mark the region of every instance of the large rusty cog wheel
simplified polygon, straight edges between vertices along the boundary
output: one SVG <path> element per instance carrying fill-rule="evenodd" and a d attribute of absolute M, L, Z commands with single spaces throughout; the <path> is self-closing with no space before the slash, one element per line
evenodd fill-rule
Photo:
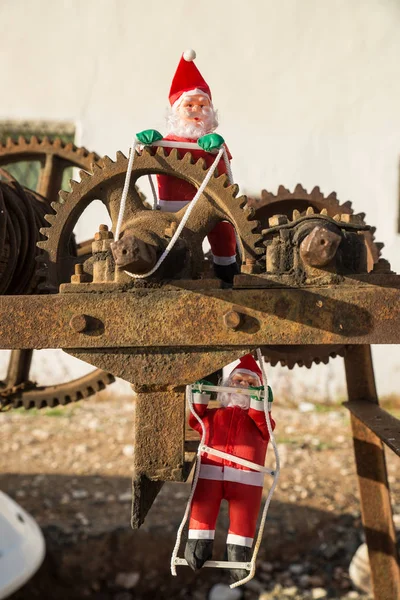
<path fill-rule="evenodd" d="M 47 239 L 38 244 L 46 253 L 48 279 L 47 284 L 50 290 L 58 287 L 62 283 L 68 281 L 73 271 L 74 260 L 68 252 L 68 242 L 76 222 L 82 213 L 93 200 L 99 199 L 103 202 L 114 225 L 117 221 L 120 200 L 128 164 L 128 158 L 119 151 L 114 162 L 107 155 L 94 164 L 93 174 L 82 170 L 80 182 L 71 182 L 72 192 L 60 192 L 60 201 L 51 204 L 56 214 L 48 216 L 50 227 L 42 228 L 41 232 Z M 259 224 L 254 218 L 254 210 L 247 206 L 247 198 L 243 196 L 237 197 L 238 185 L 230 185 L 226 175 L 216 177 L 212 177 L 196 208 L 201 204 L 202 218 L 196 221 L 195 210 L 191 215 L 188 223 L 198 232 L 208 219 L 227 220 L 232 221 L 240 241 L 243 260 L 254 261 L 265 252 L 262 242 Z M 168 156 L 162 147 L 155 151 L 145 148 L 141 154 L 136 154 L 132 169 L 125 221 L 131 216 L 130 211 L 151 211 L 142 201 L 135 185 L 139 177 L 151 174 L 162 174 L 181 178 L 199 188 L 208 170 L 202 157 L 195 163 L 189 152 L 180 157 L 177 151 L 173 149 Z M 183 215 L 186 208 L 175 215 Z"/>
<path fill-rule="evenodd" d="M 7 407 L 41 408 L 47 406 L 52 407 L 67 404 L 87 397 L 96 393 L 115 381 L 114 376 L 100 369 L 96 369 L 88 374 L 71 381 L 52 386 L 39 386 L 29 380 L 29 372 L 32 359 L 33 350 L 13 350 L 9 361 L 7 377 L 4 381 L 0 381 L 0 409 Z M 39 139 L 34 136 L 28 140 L 20 136 L 17 143 L 8 138 L 5 144 L 0 144 L 0 166 L 8 165 L 16 162 L 27 161 L 40 161 L 39 181 L 35 192 L 44 197 L 49 203 L 57 197 L 62 181 L 65 168 L 76 167 L 90 171 L 93 165 L 98 159 L 98 155 L 83 148 L 76 147 L 73 143 L 65 143 L 58 138 L 51 141 L 46 137 Z"/>
<path fill-rule="evenodd" d="M 338 214 L 354 214 L 351 201 L 340 203 L 335 192 L 325 196 L 317 185 L 311 192 L 307 192 L 299 183 L 292 192 L 281 185 L 276 195 L 263 189 L 259 198 L 249 198 L 248 202 L 256 211 L 256 217 L 262 224 L 263 229 L 268 227 L 268 219 L 274 215 L 279 214 L 285 215 L 292 220 L 293 211 L 297 210 L 301 214 L 305 214 L 308 207 L 312 207 L 315 212 L 323 212 L 332 218 Z M 347 345 L 311 345 L 305 346 L 295 345 L 293 346 L 263 346 L 263 353 L 266 360 L 273 366 L 279 363 L 291 369 L 296 365 L 309 368 L 314 364 L 322 363 L 327 364 L 331 358 L 345 355 Z M 364 233 L 366 242 L 368 257 L 368 271 L 372 270 L 374 265 L 379 259 L 383 244 L 375 242 L 374 234 L 377 229 L 373 227 Z M 358 214 L 361 223 L 365 224 L 365 213 Z"/>

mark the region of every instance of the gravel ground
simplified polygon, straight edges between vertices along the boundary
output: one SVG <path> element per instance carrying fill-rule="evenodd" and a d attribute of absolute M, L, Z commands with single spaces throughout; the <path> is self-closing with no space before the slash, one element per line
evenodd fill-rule
<path fill-rule="evenodd" d="M 13 600 L 41 598 L 111 600 L 170 598 L 226 600 L 241 597 L 222 594 L 228 579 L 221 571 L 205 569 L 196 574 L 185 568 L 180 568 L 177 579 L 169 575 L 169 561 L 177 530 L 189 492 L 189 484 L 165 484 L 141 530 L 133 531 L 129 528 L 133 443 L 132 418 L 134 407 L 133 397 L 115 400 L 90 400 L 70 407 L 27 412 L 17 411 L 0 414 L 1 450 L 0 487 L 36 518 L 46 536 L 47 554 L 43 565 L 30 582 L 12 596 Z M 320 598 L 365 599 L 369 597 L 354 590 L 348 575 L 348 567 L 352 556 L 363 540 L 349 420 L 346 410 L 340 407 L 318 407 L 315 412 L 302 413 L 292 408 L 277 408 L 274 413 L 277 424 L 276 433 L 282 464 L 281 476 L 270 507 L 255 579 L 240 592 L 245 599 L 271 600 L 289 598 L 296 600 L 316 600 Z M 387 450 L 387 461 L 394 511 L 400 514 L 400 481 L 395 477 L 398 458 Z M 222 558 L 227 520 L 226 507 L 222 507 L 215 552 Z"/>

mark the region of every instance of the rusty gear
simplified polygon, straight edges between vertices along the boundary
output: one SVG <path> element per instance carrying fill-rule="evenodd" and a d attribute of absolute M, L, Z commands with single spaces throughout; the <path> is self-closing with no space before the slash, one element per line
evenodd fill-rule
<path fill-rule="evenodd" d="M 268 227 L 268 218 L 278 214 L 287 215 L 291 220 L 294 210 L 305 215 L 307 208 L 311 207 L 317 212 L 323 212 L 332 218 L 339 214 L 354 214 L 352 203 L 348 201 L 342 204 L 338 200 L 335 191 L 325 197 L 317 185 L 311 192 L 307 192 L 299 183 L 292 192 L 283 186 L 279 186 L 277 195 L 262 189 L 261 198 L 248 198 L 248 202 L 256 211 L 256 217 L 262 224 L 263 228 Z M 263 348 L 264 358 L 274 366 L 278 363 L 291 369 L 296 365 L 310 368 L 313 363 L 317 364 L 322 363 L 327 364 L 330 358 L 345 355 L 346 345 L 336 347 L 322 345 L 320 346 L 268 346 Z M 368 252 L 368 271 L 372 270 L 374 265 L 379 259 L 383 244 L 375 242 L 374 234 L 377 229 L 373 227 L 364 233 Z M 364 224 L 365 213 L 358 213 L 359 221 Z"/>
<path fill-rule="evenodd" d="M 253 197 L 248 199 L 248 204 L 256 210 L 256 217 L 262 224 L 265 229 L 268 225 L 268 219 L 274 215 L 279 214 L 287 215 L 291 220 L 294 209 L 298 211 L 302 214 L 305 214 L 307 208 L 311 206 L 317 213 L 326 210 L 326 214 L 332 218 L 338 214 L 354 214 L 351 201 L 347 201 L 342 204 L 339 201 L 335 192 L 330 193 L 327 197 L 323 194 L 318 186 L 314 187 L 310 193 L 306 191 L 301 184 L 297 184 L 293 192 L 281 185 L 276 195 L 265 190 L 261 190 L 261 195 L 258 199 Z M 364 233 L 366 242 L 368 254 L 368 270 L 371 271 L 375 263 L 379 260 L 384 243 L 375 242 L 374 235 L 377 228 L 371 227 L 369 231 Z M 365 213 L 357 213 L 361 223 L 365 224 Z"/>
<path fill-rule="evenodd" d="M 53 289 L 62 283 L 69 281 L 76 260 L 68 252 L 68 241 L 78 218 L 90 203 L 96 199 L 101 199 L 105 205 L 114 224 L 117 222 L 118 210 L 128 163 L 127 158 L 119 151 L 115 162 L 106 156 L 95 164 L 93 173 L 81 172 L 81 182 L 71 181 L 72 192 L 60 192 L 60 201 L 51 204 L 56 214 L 47 216 L 50 226 L 41 229 L 41 233 L 46 237 L 46 241 L 39 242 L 39 246 L 46 251 L 46 258 L 48 278 L 47 283 L 49 289 Z M 238 185 L 230 185 L 226 174 L 218 177 L 212 177 L 195 210 L 191 215 L 188 223 L 193 234 L 200 241 L 219 220 L 229 220 L 234 226 L 242 246 L 242 260 L 252 262 L 263 254 L 262 237 L 259 232 L 259 223 L 254 220 L 254 210 L 246 205 L 248 199 L 244 196 L 237 197 Z M 140 176 L 154 173 L 180 177 L 196 187 L 200 186 L 207 172 L 204 160 L 200 158 L 195 164 L 189 152 L 180 157 L 176 149 L 172 150 L 168 156 L 162 147 L 155 151 L 146 148 L 135 156 L 124 223 L 140 211 L 150 216 L 151 211 L 143 202 L 134 184 Z M 177 222 L 184 215 L 184 209 L 173 215 Z"/>
<path fill-rule="evenodd" d="M 9 139 L 4 144 L 0 144 L 0 165 L 7 165 L 15 162 L 37 160 L 41 165 L 38 185 L 36 191 L 21 188 L 14 178 L 1 168 L 1 174 L 11 188 L 13 186 L 25 192 L 26 200 L 35 203 L 36 217 L 36 228 L 43 224 L 42 219 L 49 211 L 48 201 L 56 197 L 62 181 L 64 170 L 69 167 L 74 166 L 89 170 L 94 162 L 98 159 L 98 155 L 83 148 L 79 148 L 71 143 L 64 143 L 58 138 L 52 141 L 45 137 L 40 140 L 34 136 L 30 140 L 20 137 L 16 143 Z M 17 377 L 0 381 L 0 408 L 7 406 L 17 407 L 22 406 L 26 408 L 52 406 L 76 401 L 94 394 L 116 380 L 112 375 L 100 369 L 96 369 L 90 373 L 73 381 L 51 386 L 41 386 L 29 381 L 29 370 L 32 352 L 14 350 L 9 363 L 19 363 Z M 5 239 L 5 229 L 0 225 L 0 249 L 3 247 L 8 263 L 13 254 L 18 254 L 18 249 L 10 246 L 2 246 Z M 35 290 L 32 282 L 29 288 L 22 289 L 23 293 L 31 293 Z M 43 274 L 43 269 L 37 269 L 35 281 Z M 0 193 L 0 210 L 4 203 L 3 197 Z M 0 274 L 2 271 L 2 262 L 0 258 Z"/>

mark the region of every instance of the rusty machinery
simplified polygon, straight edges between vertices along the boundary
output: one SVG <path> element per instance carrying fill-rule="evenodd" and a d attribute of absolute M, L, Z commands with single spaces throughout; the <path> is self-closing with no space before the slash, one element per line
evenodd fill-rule
<path fill-rule="evenodd" d="M 365 224 L 363 214 L 354 215 L 349 203 L 340 205 L 333 194 L 325 198 L 317 187 L 309 194 L 300 185 L 292 192 L 280 187 L 277 196 L 264 191 L 259 200 L 238 196 L 238 186 L 229 184 L 226 176 L 213 177 L 192 213 L 178 242 L 160 269 L 147 279 L 131 277 L 149 271 L 171 238 L 183 217 L 185 209 L 173 214 L 150 210 L 134 185 L 141 176 L 155 174 L 175 175 L 199 187 L 207 171 L 202 159 L 194 163 L 190 155 L 156 149 L 136 154 L 121 240 L 113 248 L 113 233 L 101 225 L 92 242 L 92 254 L 77 256 L 70 239 L 76 223 L 87 206 L 96 199 L 102 200 L 115 226 L 127 167 L 127 158 L 119 152 L 115 162 L 107 157 L 82 165 L 81 182 L 71 181 L 71 192 L 61 192 L 41 230 L 41 294 L 0 297 L 0 342 L 2 348 L 60 348 L 98 368 L 131 382 L 136 393 L 134 467 L 132 525 L 139 527 L 165 481 L 185 481 L 190 471 L 198 443 L 185 428 L 184 385 L 204 377 L 259 346 L 270 363 L 308 366 L 338 354 L 344 355 L 356 459 L 364 528 L 369 548 L 375 599 L 384 600 L 400 596 L 400 584 L 383 443 L 400 455 L 399 421 L 378 407 L 370 349 L 372 343 L 398 343 L 400 338 L 400 280 L 380 254 L 381 245 L 374 242 L 374 230 Z M 225 289 L 220 281 L 211 276 L 201 249 L 202 240 L 218 221 L 228 219 L 236 228 L 241 254 L 241 272 L 235 279 L 233 288 Z M 18 326 L 21 314 L 26 322 L 22 332 Z"/>

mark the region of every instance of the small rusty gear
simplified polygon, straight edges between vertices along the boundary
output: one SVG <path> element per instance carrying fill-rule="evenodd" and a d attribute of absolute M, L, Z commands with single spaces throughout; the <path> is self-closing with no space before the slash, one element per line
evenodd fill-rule
<path fill-rule="evenodd" d="M 348 201 L 342 204 L 338 201 L 336 193 L 332 192 L 327 197 L 323 194 L 318 186 L 314 187 L 311 192 L 307 192 L 299 183 L 292 192 L 283 186 L 279 186 L 277 194 L 275 195 L 263 189 L 259 198 L 249 198 L 248 202 L 256 211 L 256 217 L 262 224 L 263 229 L 267 227 L 269 218 L 278 214 L 285 215 L 291 219 L 295 210 L 304 215 L 310 206 L 317 212 L 326 214 L 332 218 L 339 214 L 354 214 L 352 203 Z M 278 363 L 291 369 L 296 365 L 310 368 L 313 364 L 328 363 L 330 358 L 338 356 L 345 356 L 346 346 L 331 346 L 327 345 L 309 346 L 302 346 L 263 346 L 263 352 L 267 361 L 274 365 Z M 368 271 L 372 270 L 374 265 L 379 259 L 384 244 L 375 242 L 374 234 L 377 229 L 373 227 L 364 233 L 365 237 L 368 255 Z M 359 222 L 364 224 L 365 213 L 358 213 Z"/>
<path fill-rule="evenodd" d="M 59 202 L 52 203 L 55 214 L 46 216 L 50 226 L 41 229 L 41 233 L 48 239 L 37 244 L 46 252 L 47 276 L 47 287 L 53 290 L 64 282 L 69 281 L 75 261 L 68 251 L 68 241 L 79 217 L 89 204 L 96 199 L 102 200 L 114 225 L 117 221 L 120 200 L 128 164 L 128 159 L 119 151 L 115 162 L 106 156 L 94 164 L 93 173 L 80 172 L 81 182 L 71 181 L 72 192 L 60 192 Z M 247 198 L 243 196 L 237 197 L 238 186 L 229 184 L 226 174 L 212 178 L 190 217 L 188 223 L 193 234 L 205 236 L 210 229 L 210 223 L 214 223 L 211 228 L 220 220 L 229 220 L 234 226 L 242 247 L 242 259 L 250 261 L 254 260 L 264 253 L 258 221 L 254 221 L 254 210 L 247 206 Z M 134 214 L 140 211 L 152 212 L 144 203 L 134 185 L 140 176 L 157 173 L 182 178 L 198 188 L 206 175 L 207 168 L 202 157 L 194 163 L 190 152 L 185 153 L 181 158 L 176 148 L 167 155 L 163 148 L 152 150 L 145 148 L 141 153 L 137 153 L 133 164 L 130 188 L 125 217 L 125 222 Z M 174 214 L 178 220 L 182 217 L 186 208 Z"/>
<path fill-rule="evenodd" d="M 46 137 L 39 139 L 33 135 L 30 140 L 20 137 L 16 143 L 9 138 L 5 144 L 0 144 L 0 165 L 7 165 L 22 161 L 39 161 L 41 166 L 38 185 L 36 191 L 29 190 L 29 194 L 38 201 L 38 205 L 43 204 L 43 215 L 49 211 L 47 202 L 57 198 L 65 169 L 73 166 L 90 171 L 92 164 L 99 159 L 98 155 L 83 148 L 78 148 L 72 143 L 64 143 L 58 138 L 51 141 Z M 100 369 L 96 369 L 88 374 L 75 380 L 52 386 L 39 386 L 29 381 L 29 370 L 33 351 L 12 351 L 9 367 L 10 372 L 14 369 L 14 375 L 9 377 L 4 381 L 0 381 L 0 409 L 6 406 L 31 408 L 33 407 L 54 406 L 76 401 L 94 394 L 115 380 L 112 375 Z M 11 182 L 15 182 L 15 178 L 11 176 L 1 168 L 2 176 Z M 43 274 L 43 270 L 39 268 L 36 275 Z"/>
<path fill-rule="evenodd" d="M 323 194 L 318 186 L 314 187 L 311 192 L 307 192 L 301 184 L 297 184 L 293 192 L 281 185 L 276 195 L 263 189 L 259 198 L 248 198 L 248 204 L 256 210 L 256 217 L 262 224 L 263 228 L 268 227 L 268 219 L 274 215 L 278 214 L 287 215 L 291 220 L 293 211 L 298 210 L 301 214 L 305 214 L 307 208 L 311 206 L 316 212 L 327 211 L 327 215 L 333 218 L 336 214 L 354 214 L 351 201 L 347 201 L 342 204 L 339 201 L 335 192 L 330 193 L 327 197 Z M 376 227 L 371 227 L 369 231 L 364 233 L 366 242 L 368 255 L 368 270 L 371 271 L 375 263 L 379 260 L 384 243 L 375 242 L 374 235 L 376 231 Z M 365 224 L 365 213 L 358 213 L 357 215 L 361 223 Z"/>

